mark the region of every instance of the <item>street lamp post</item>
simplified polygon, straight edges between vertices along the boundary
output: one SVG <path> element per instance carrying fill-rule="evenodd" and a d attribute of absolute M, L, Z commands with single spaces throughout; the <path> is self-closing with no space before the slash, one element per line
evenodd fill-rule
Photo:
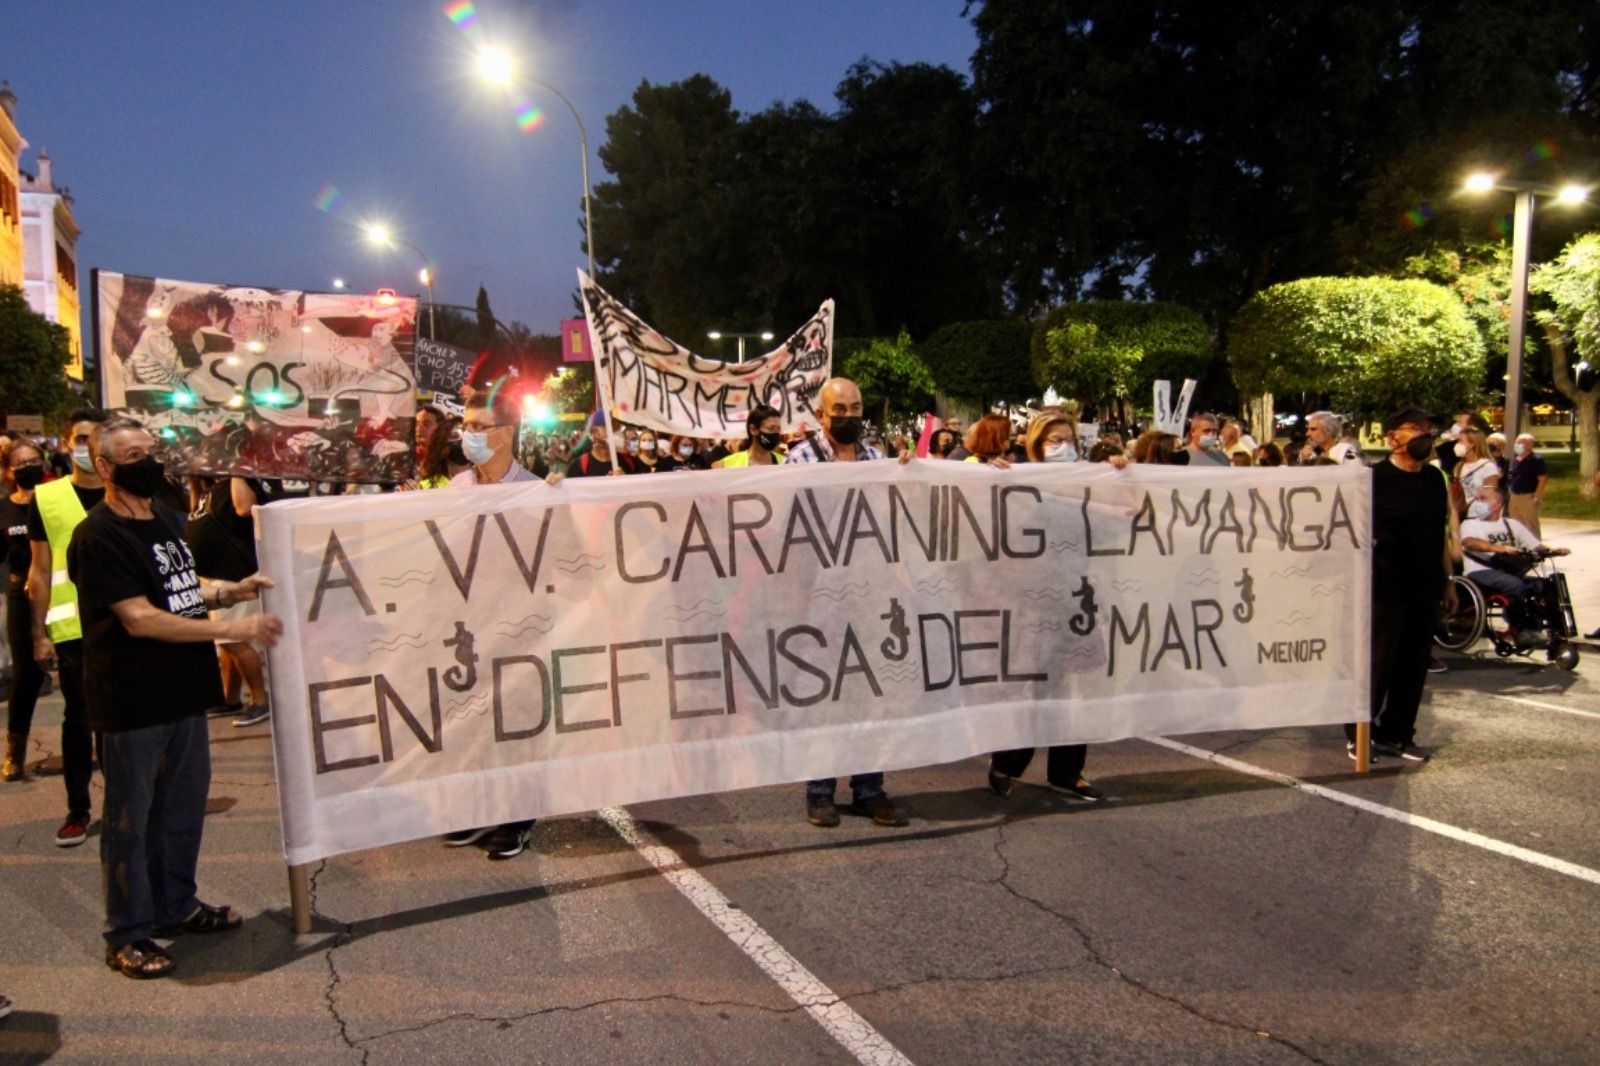
<path fill-rule="evenodd" d="M 363 229 L 368 240 L 374 247 L 384 248 L 398 246 L 411 251 L 423 264 L 418 275 L 419 281 L 428 289 L 430 340 L 436 340 L 436 327 L 434 289 L 435 272 L 432 267 L 430 258 L 413 244 L 397 237 L 387 224 L 379 222 L 365 224 Z"/>
<path fill-rule="evenodd" d="M 774 335 L 771 331 L 749 332 L 737 332 L 713 330 L 708 332 L 707 337 L 712 340 L 720 340 L 726 337 L 736 338 L 737 344 L 737 361 L 741 363 L 745 361 L 746 339 L 758 338 L 766 343 L 774 339 Z"/>
<path fill-rule="evenodd" d="M 1521 428 L 1523 362 L 1526 330 L 1527 288 L 1530 254 L 1531 232 L 1535 211 L 1535 198 L 1541 196 L 1572 205 L 1586 202 L 1588 187 L 1572 184 L 1559 187 L 1538 183 L 1501 179 L 1490 173 L 1475 173 L 1466 180 L 1464 190 L 1475 193 L 1494 191 L 1514 193 L 1512 256 L 1510 281 L 1511 297 L 1503 432 L 1508 440 L 1514 440 Z"/>

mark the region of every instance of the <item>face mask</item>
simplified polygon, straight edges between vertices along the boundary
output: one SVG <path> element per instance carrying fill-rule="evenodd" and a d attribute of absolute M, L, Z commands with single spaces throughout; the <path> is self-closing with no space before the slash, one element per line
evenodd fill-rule
<path fill-rule="evenodd" d="M 862 417 L 856 416 L 832 416 L 830 420 L 828 432 L 834 441 L 844 446 L 852 446 L 860 440 L 864 429 Z"/>
<path fill-rule="evenodd" d="M 1467 518 L 1481 520 L 1489 518 L 1490 514 L 1490 508 L 1488 504 L 1481 500 L 1475 500 L 1469 506 L 1467 512 Z"/>
<path fill-rule="evenodd" d="M 84 472 L 93 474 L 95 470 L 87 444 L 74 447 L 72 455 L 75 465 Z"/>
<path fill-rule="evenodd" d="M 1219 439 L 1214 435 L 1202 435 L 1199 440 L 1199 445 L 1201 449 L 1206 450 L 1214 449 L 1217 445 Z"/>
<path fill-rule="evenodd" d="M 776 449 L 780 445 L 782 438 L 780 433 L 772 433 L 758 432 L 755 436 L 756 442 L 765 450 L 770 452 Z"/>
<path fill-rule="evenodd" d="M 652 453 L 656 451 L 657 446 L 657 442 L 652 440 L 650 441 L 641 441 L 639 444 L 640 449 L 648 453 Z"/>
<path fill-rule="evenodd" d="M 639 450 L 639 443 L 636 441 L 628 441 L 626 448 L 627 452 L 631 455 L 636 455 Z"/>
<path fill-rule="evenodd" d="M 1523 456 L 1527 454 L 1528 450 L 1528 446 L 1524 442 L 1519 442 L 1514 445 L 1514 451 L 1517 456 Z"/>
<path fill-rule="evenodd" d="M 1043 452 L 1044 462 L 1075 462 L 1079 458 L 1076 451 L 1069 443 L 1059 445 L 1047 445 Z"/>
<path fill-rule="evenodd" d="M 689 443 L 684 443 L 679 446 L 679 454 L 684 458 L 690 458 L 694 453 L 694 446 Z"/>
<path fill-rule="evenodd" d="M 145 499 L 153 497 L 164 483 L 164 468 L 162 463 L 153 456 L 147 456 L 139 460 L 126 464 L 111 464 L 113 470 L 112 483 L 120 490 Z"/>
<path fill-rule="evenodd" d="M 1425 461 L 1432 455 L 1434 448 L 1434 440 L 1430 435 L 1425 434 L 1412 438 L 1405 446 L 1405 452 L 1413 459 L 1420 461 Z"/>
<path fill-rule="evenodd" d="M 31 464 L 14 468 L 13 473 L 14 480 L 18 487 L 27 490 L 34 489 L 44 481 L 44 469 L 42 465 Z"/>
<path fill-rule="evenodd" d="M 486 463 L 494 457 L 494 450 L 488 441 L 488 432 L 463 431 L 461 438 L 461 450 L 465 459 L 473 465 L 481 465 Z"/>
<path fill-rule="evenodd" d="M 1454 454 L 1459 458 L 1465 458 L 1469 450 L 1465 442 L 1457 442 L 1454 447 Z"/>

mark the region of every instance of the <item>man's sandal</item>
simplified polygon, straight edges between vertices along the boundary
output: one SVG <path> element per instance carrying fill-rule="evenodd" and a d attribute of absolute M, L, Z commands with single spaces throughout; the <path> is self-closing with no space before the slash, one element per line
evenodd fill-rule
<path fill-rule="evenodd" d="M 128 977 L 138 979 L 151 979 L 165 977 L 175 969 L 175 961 L 158 945 L 148 938 L 126 944 L 118 948 L 107 947 L 106 962 L 108 966 Z"/>
<path fill-rule="evenodd" d="M 187 933 L 211 934 L 231 931 L 243 925 L 243 917 L 226 906 L 213 906 L 200 902 L 195 911 L 182 922 L 161 926 L 153 930 L 153 935 L 164 938 L 168 938 Z"/>

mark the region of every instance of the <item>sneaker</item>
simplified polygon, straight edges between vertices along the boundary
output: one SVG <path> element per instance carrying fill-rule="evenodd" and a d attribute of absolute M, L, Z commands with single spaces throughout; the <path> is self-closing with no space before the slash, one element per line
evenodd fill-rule
<path fill-rule="evenodd" d="M 837 827 L 840 823 L 840 813 L 832 797 L 814 797 L 808 796 L 806 802 L 806 810 L 808 821 L 814 826 L 828 828 Z"/>
<path fill-rule="evenodd" d="M 1002 797 L 1008 795 L 1011 791 L 1014 779 L 1010 775 L 997 771 L 991 763 L 987 776 L 988 789 L 994 794 Z"/>
<path fill-rule="evenodd" d="M 241 702 L 232 702 L 218 705 L 207 711 L 207 717 L 230 717 L 238 715 L 245 710 L 245 704 Z"/>
<path fill-rule="evenodd" d="M 59 847 L 73 847 L 81 845 L 85 842 L 89 825 L 91 820 L 89 814 L 71 814 L 55 834 L 55 844 Z"/>
<path fill-rule="evenodd" d="M 1431 758 L 1431 754 L 1410 742 L 1399 742 L 1373 741 L 1373 750 L 1414 763 L 1427 763 Z"/>
<path fill-rule="evenodd" d="M 461 830 L 445 834 L 442 839 L 446 847 L 461 847 L 477 843 L 494 831 L 498 827 L 488 826 L 484 827 Z"/>
<path fill-rule="evenodd" d="M 270 710 L 267 704 L 250 704 L 245 709 L 243 714 L 232 722 L 233 727 L 238 728 L 250 727 L 259 724 L 268 720 L 270 716 Z"/>
<path fill-rule="evenodd" d="M 1376 743 L 1369 745 L 1369 763 L 1375 763 L 1379 761 L 1379 755 Z M 1355 741 L 1347 741 L 1346 748 L 1347 756 L 1352 760 L 1357 760 Z"/>
<path fill-rule="evenodd" d="M 499 827 L 487 841 L 486 847 L 489 861 L 502 861 L 515 858 L 527 849 L 531 835 L 532 823 L 513 823 Z"/>
<path fill-rule="evenodd" d="M 851 808 L 853 812 L 871 817 L 875 824 L 884 827 L 903 827 L 909 824 L 908 816 L 885 795 L 881 793 L 867 799 L 853 802 Z"/>
<path fill-rule="evenodd" d="M 1437 674 L 1447 672 L 1448 669 L 1444 663 L 1434 657 L 1430 656 L 1427 668 L 1428 673 Z"/>
<path fill-rule="evenodd" d="M 1061 794 L 1088 802 L 1099 802 L 1105 798 L 1104 793 L 1093 786 L 1085 779 L 1080 777 L 1075 784 L 1068 786 L 1047 781 L 1047 787 Z"/>

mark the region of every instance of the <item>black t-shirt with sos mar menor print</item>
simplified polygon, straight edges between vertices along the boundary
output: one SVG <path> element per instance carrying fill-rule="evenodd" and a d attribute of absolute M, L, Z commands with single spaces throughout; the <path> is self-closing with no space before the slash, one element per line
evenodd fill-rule
<path fill-rule="evenodd" d="M 151 519 L 127 519 L 102 502 L 76 527 L 68 551 L 68 574 L 76 586 L 84 634 L 85 693 L 93 731 L 122 731 L 166 724 L 205 712 L 223 703 L 216 649 L 212 640 L 177 643 L 130 636 L 111 605 L 140 596 L 162 611 L 197 619 L 207 618 L 200 582 L 176 517 L 158 504 Z"/>

